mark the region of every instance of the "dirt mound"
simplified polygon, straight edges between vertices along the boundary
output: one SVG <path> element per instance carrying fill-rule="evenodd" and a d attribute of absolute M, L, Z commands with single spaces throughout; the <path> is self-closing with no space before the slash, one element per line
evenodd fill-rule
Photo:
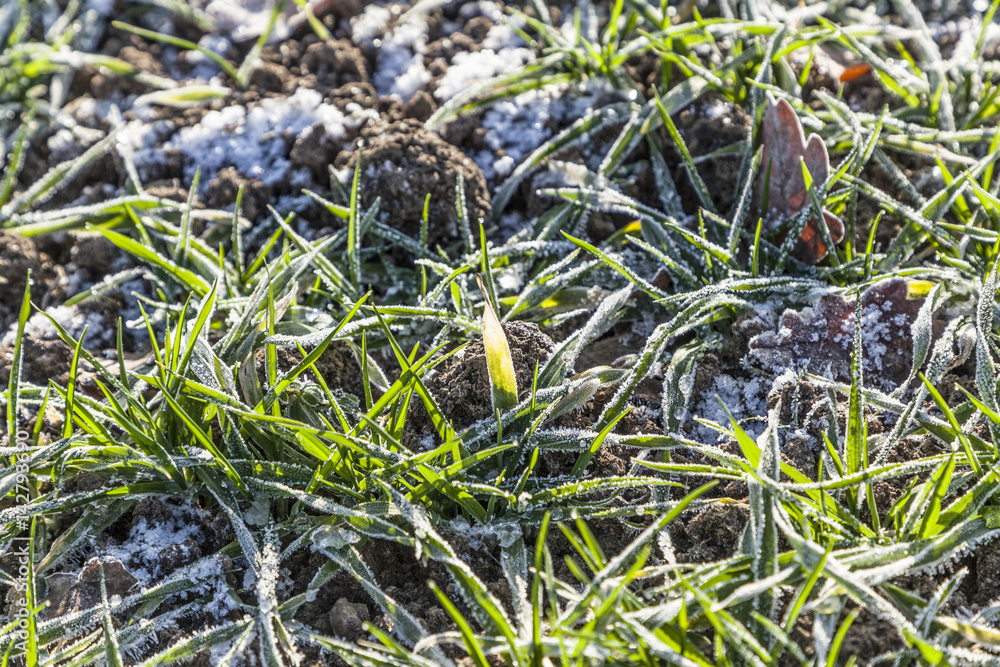
<path fill-rule="evenodd" d="M 453 357 L 446 361 L 440 371 L 426 381 L 427 386 L 436 399 L 442 411 L 456 428 L 464 428 L 479 420 L 489 417 L 493 413 L 490 383 L 484 344 L 481 338 L 469 344 L 460 357 Z M 555 345 L 534 323 L 520 322 L 507 322 L 504 326 L 510 349 L 517 380 L 520 398 L 530 391 L 536 364 L 543 365 Z"/>
<path fill-rule="evenodd" d="M 474 228 L 480 218 L 489 219 L 490 205 L 486 181 L 479 167 L 469 157 L 415 120 L 405 120 L 368 127 L 362 131 L 363 149 L 340 153 L 336 164 L 353 172 L 360 154 L 362 162 L 362 173 L 359 191 L 367 194 L 364 203 L 369 206 L 377 196 L 381 198 L 381 209 L 393 226 L 413 237 L 418 236 L 426 197 L 430 193 L 428 241 L 432 245 L 450 245 L 460 238 L 460 222 L 456 200 L 456 186 L 459 176 L 463 178 L 465 199 L 470 225 Z"/>

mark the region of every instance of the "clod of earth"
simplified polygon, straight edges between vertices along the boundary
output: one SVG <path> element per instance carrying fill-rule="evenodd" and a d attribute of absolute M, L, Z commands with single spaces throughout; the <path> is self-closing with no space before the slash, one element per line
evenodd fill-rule
<path fill-rule="evenodd" d="M 334 391 L 352 395 L 362 400 L 364 399 L 364 389 L 358 380 L 361 369 L 359 358 L 345 342 L 333 341 L 314 362 L 314 366 L 330 389 Z M 303 360 L 302 355 L 294 348 L 277 347 L 276 351 L 278 374 L 285 373 Z M 263 384 L 267 381 L 266 358 L 264 349 L 257 349 L 255 353 L 255 367 L 259 381 Z M 381 389 L 376 385 L 371 388 L 377 398 Z M 308 373 L 299 377 L 308 378 L 310 374 Z"/>
<path fill-rule="evenodd" d="M 42 262 L 34 242 L 30 239 L 4 231 L 0 236 L 0 307 L 0 327 L 6 329 L 17 316 L 22 301 L 28 273 L 30 270 L 35 281 L 33 296 L 40 295 L 38 280 Z"/>
<path fill-rule="evenodd" d="M 336 165 L 347 168 L 352 175 L 360 154 L 362 162 L 360 188 L 366 206 L 373 204 L 376 197 L 381 199 L 381 211 L 391 225 L 414 238 L 419 236 L 426 195 L 430 194 L 428 241 L 431 247 L 437 245 L 450 246 L 460 239 L 461 228 L 456 199 L 456 188 L 459 175 L 463 178 L 465 201 L 470 226 L 474 229 L 480 219 L 489 220 L 490 206 L 486 180 L 473 160 L 416 121 L 404 120 L 385 125 L 379 124 L 362 130 L 363 148 L 359 151 L 340 153 Z"/>
<path fill-rule="evenodd" d="M 427 387 L 436 398 L 442 411 L 452 422 L 456 428 L 463 428 L 492 415 L 492 397 L 485 346 L 481 337 L 468 345 L 459 356 L 452 357 L 432 376 L 427 379 Z M 531 390 L 536 364 L 544 364 L 554 347 L 554 342 L 533 323 L 514 321 L 502 325 L 508 341 L 521 399 Z"/>

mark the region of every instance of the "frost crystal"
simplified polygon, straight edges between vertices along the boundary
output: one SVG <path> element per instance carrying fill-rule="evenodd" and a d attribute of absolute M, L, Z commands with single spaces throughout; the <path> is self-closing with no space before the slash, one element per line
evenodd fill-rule
<path fill-rule="evenodd" d="M 205 12 L 214 18 L 218 27 L 229 34 L 233 41 L 240 42 L 255 38 L 264 33 L 268 28 L 273 6 L 272 0 L 211 0 L 204 8 Z M 286 39 L 290 33 L 289 24 L 279 18 L 269 38 L 270 43 Z"/>
<path fill-rule="evenodd" d="M 788 310 L 782 315 L 776 331 L 766 331 L 751 339 L 747 362 L 754 367 L 770 372 L 782 373 L 787 369 L 804 370 L 823 375 L 837 381 L 850 381 L 850 367 L 855 328 L 854 304 L 840 295 L 827 294 L 820 297 L 813 306 L 798 311 Z M 908 297 L 908 283 L 902 279 L 890 279 L 877 284 L 862 294 L 861 330 L 864 376 L 868 385 L 892 391 L 909 377 L 913 343 L 911 329 L 924 299 Z"/>
<path fill-rule="evenodd" d="M 366 7 L 364 12 L 351 19 L 351 37 L 355 44 L 364 48 L 370 48 L 374 46 L 374 41 L 383 35 L 391 19 L 392 14 L 387 8 L 372 4 Z"/>
<path fill-rule="evenodd" d="M 438 84 L 433 96 L 440 100 L 446 101 L 465 91 L 471 86 L 497 76 L 515 71 L 534 60 L 532 52 L 525 48 L 504 48 L 497 51 L 487 48 L 477 52 L 462 52 L 455 55 L 452 63 Z"/>
<path fill-rule="evenodd" d="M 262 550 L 256 556 L 256 569 L 260 574 L 257 584 L 257 596 L 260 612 L 264 615 L 270 614 L 276 610 L 276 590 L 280 571 L 278 547 L 276 537 L 272 532 L 268 530 Z"/>
<path fill-rule="evenodd" d="M 202 170 L 202 187 L 206 187 L 220 169 L 232 166 L 245 176 L 258 179 L 269 187 L 292 180 L 301 180 L 302 173 L 293 172 L 289 155 L 292 143 L 317 125 L 322 125 L 327 136 L 334 142 L 346 138 L 346 128 L 360 126 L 369 120 L 370 114 L 363 111 L 346 116 L 335 106 L 324 103 L 321 93 L 312 89 L 300 88 L 288 98 L 268 98 L 251 107 L 235 105 L 208 112 L 197 124 L 174 131 L 174 124 L 166 122 L 148 123 L 141 120 L 130 121 L 119 136 L 119 150 L 131 154 L 141 177 L 148 178 L 152 172 L 151 167 L 165 163 L 165 154 L 172 152 L 182 156 L 186 180 L 192 179 L 198 167 Z"/>
<path fill-rule="evenodd" d="M 291 163 L 287 156 L 289 141 L 316 123 L 322 123 L 328 135 L 336 139 L 343 139 L 345 118 L 337 108 L 323 103 L 319 92 L 301 88 L 287 100 L 266 99 L 257 107 L 228 106 L 221 110 L 210 112 L 196 125 L 182 129 L 165 144 L 164 149 L 177 151 L 186 157 L 185 176 L 192 179 L 199 165 L 203 172 L 203 182 L 207 183 L 219 169 L 232 165 L 244 175 L 260 179 L 265 185 L 273 186 L 285 179 L 291 167 Z"/>
<path fill-rule="evenodd" d="M 741 426 L 755 439 L 763 432 L 765 424 L 762 418 L 766 415 L 766 390 L 765 381 L 755 377 L 746 382 L 724 373 L 717 376 L 711 387 L 704 393 L 692 411 L 693 415 L 707 419 L 728 427 L 729 421 L 725 411 L 718 401 L 721 401 Z M 709 427 L 699 424 L 694 431 L 694 438 L 702 442 L 713 443 L 720 441 L 724 436 Z"/>

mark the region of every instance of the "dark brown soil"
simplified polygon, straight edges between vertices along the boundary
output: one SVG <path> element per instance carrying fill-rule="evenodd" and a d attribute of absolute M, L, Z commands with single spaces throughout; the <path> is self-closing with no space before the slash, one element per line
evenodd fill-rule
<path fill-rule="evenodd" d="M 456 428 L 462 429 L 475 422 L 493 415 L 492 398 L 484 343 L 480 337 L 468 345 L 459 357 L 454 356 L 447 360 L 434 376 L 427 379 L 426 384 L 444 414 Z M 504 324 L 516 375 L 519 399 L 530 393 L 536 365 L 543 365 L 554 347 L 553 342 L 532 323 L 514 321 Z"/>
<path fill-rule="evenodd" d="M 151 92 L 152 88 L 132 77 L 118 75 L 104 68 L 99 68 L 87 65 L 76 71 L 70 92 L 75 96 L 88 94 L 99 100 L 120 100 L 129 95 Z M 102 49 L 104 53 L 111 54 L 133 66 L 137 71 L 162 76 L 165 72 L 161 62 L 163 58 L 163 46 L 156 42 L 143 39 L 136 35 L 118 33 L 107 40 Z"/>
<path fill-rule="evenodd" d="M 847 665 L 852 658 L 857 659 L 853 664 L 866 666 L 874 664 L 872 659 L 885 653 L 903 649 L 906 645 L 903 639 L 891 624 L 880 619 L 867 610 L 862 610 L 847 632 L 838 655 L 837 665 Z M 812 613 L 800 615 L 790 635 L 791 639 L 802 649 L 807 658 L 815 657 L 815 643 Z M 800 665 L 787 650 L 779 660 L 780 667 L 789 667 Z M 840 622 L 855 609 L 856 605 L 850 604 L 841 612 Z"/>
<path fill-rule="evenodd" d="M 304 86 L 322 91 L 331 91 L 342 86 L 353 83 L 367 84 L 369 79 L 366 62 L 360 51 L 351 42 L 344 40 L 330 40 L 313 43 L 306 47 L 301 62 L 301 80 L 297 82 L 299 86 Z"/>
<path fill-rule="evenodd" d="M 313 364 L 331 390 L 339 390 L 364 400 L 364 389 L 360 381 L 361 373 L 360 363 L 346 343 L 334 340 Z M 303 360 L 303 356 L 295 348 L 276 347 L 278 373 L 285 373 Z M 255 352 L 256 368 L 262 385 L 267 382 L 266 358 L 264 350 L 260 349 Z M 378 390 L 374 385 L 372 389 L 377 394 Z"/>
<path fill-rule="evenodd" d="M 674 120 L 688 150 L 695 160 L 702 158 L 739 141 L 749 140 L 752 120 L 741 107 L 726 102 L 713 96 L 707 96 L 680 112 Z M 742 154 L 701 160 L 697 164 L 698 173 L 707 186 L 713 202 L 719 212 L 724 215 L 734 203 L 739 180 Z M 678 188 L 685 211 L 696 211 L 701 205 L 689 180 L 679 153 L 673 175 L 675 183 L 684 184 Z"/>
<path fill-rule="evenodd" d="M 741 503 L 712 504 L 697 512 L 687 512 L 668 526 L 678 561 L 696 563 L 721 560 L 734 556 L 739 546 L 744 528 L 749 518 L 749 511 L 746 505 Z"/>
<path fill-rule="evenodd" d="M 29 238 L 3 231 L 0 235 L 0 330 L 4 330 L 17 320 L 23 298 L 29 271 L 32 275 L 32 284 L 31 297 L 36 303 L 49 300 L 49 294 L 55 286 L 54 266 L 47 254 L 40 253 L 34 241 Z"/>
<path fill-rule="evenodd" d="M 205 202 L 208 206 L 221 209 L 236 201 L 240 186 L 244 188 L 242 203 L 241 214 L 248 219 L 255 220 L 266 213 L 268 204 L 270 200 L 268 189 L 261 181 L 255 178 L 247 178 L 241 174 L 233 167 L 226 167 L 219 171 L 216 177 L 210 181 L 205 192 Z M 179 193 L 187 196 L 186 192 Z"/>
<path fill-rule="evenodd" d="M 364 193 L 365 204 L 370 206 L 376 197 L 381 198 L 381 210 L 393 226 L 414 238 L 419 236 L 426 195 L 430 194 L 428 243 L 432 246 L 439 245 L 448 246 L 460 239 L 461 227 L 456 205 L 456 188 L 459 175 L 463 180 L 468 219 L 472 229 L 477 229 L 479 219 L 489 219 L 490 207 L 486 181 L 479 167 L 466 155 L 434 133 L 424 129 L 418 121 L 409 120 L 374 126 L 361 132 L 364 145 L 359 151 L 341 153 L 336 162 L 338 167 L 346 167 L 352 174 L 360 156 L 363 164 L 359 192 Z"/>
<path fill-rule="evenodd" d="M 23 359 L 21 381 L 45 387 L 50 379 L 65 387 L 69 379 L 69 370 L 74 351 L 59 339 L 41 339 L 26 335 L 22 340 L 22 349 Z M 0 344 L 0 386 L 5 386 L 9 383 L 14 350 L 12 346 Z"/>

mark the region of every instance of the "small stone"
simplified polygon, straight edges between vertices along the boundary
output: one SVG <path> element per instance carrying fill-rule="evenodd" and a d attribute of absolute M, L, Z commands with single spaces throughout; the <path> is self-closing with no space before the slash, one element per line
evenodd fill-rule
<path fill-rule="evenodd" d="M 329 620 L 332 633 L 336 636 L 350 640 L 363 636 L 363 623 L 370 621 L 370 615 L 367 605 L 360 603 L 353 603 L 344 598 L 339 598 L 335 603 L 329 614 Z"/>
<path fill-rule="evenodd" d="M 49 577 L 46 582 L 49 587 L 49 594 L 45 599 L 49 604 L 41 613 L 42 618 L 57 618 L 102 605 L 101 575 L 103 567 L 104 587 L 109 600 L 114 596 L 121 598 L 128 596 L 138 581 L 119 560 L 101 563 L 97 558 L 91 558 L 74 580 L 71 575 L 56 574 Z"/>

